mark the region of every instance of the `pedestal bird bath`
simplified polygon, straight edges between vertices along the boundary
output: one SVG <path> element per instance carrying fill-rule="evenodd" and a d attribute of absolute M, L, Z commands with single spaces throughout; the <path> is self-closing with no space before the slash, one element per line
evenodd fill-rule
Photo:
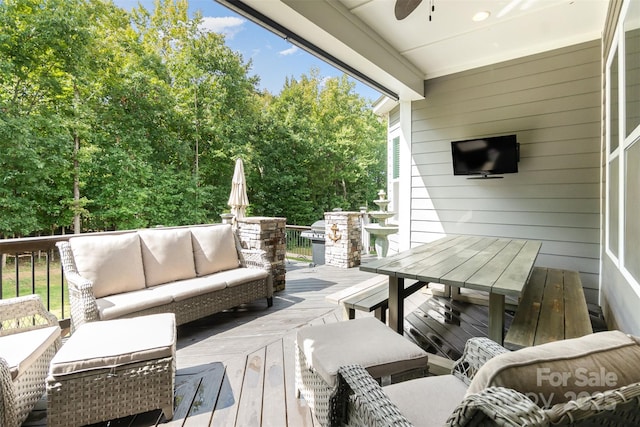
<path fill-rule="evenodd" d="M 378 211 L 373 211 L 368 213 L 369 216 L 377 220 L 377 222 L 366 225 L 364 229 L 375 236 L 375 247 L 378 258 L 383 258 L 387 256 L 389 243 L 388 240 L 388 236 L 398 232 L 398 225 L 388 225 L 387 220 L 395 215 L 395 212 L 390 212 L 386 210 L 390 201 L 386 199 L 386 194 L 384 190 L 380 190 L 378 193 L 379 199 L 373 201 L 378 207 Z"/>

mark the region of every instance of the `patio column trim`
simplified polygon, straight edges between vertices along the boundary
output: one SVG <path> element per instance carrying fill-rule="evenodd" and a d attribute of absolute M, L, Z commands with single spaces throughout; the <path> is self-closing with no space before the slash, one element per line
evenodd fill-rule
<path fill-rule="evenodd" d="M 400 164 L 399 189 L 399 250 L 401 251 L 410 249 L 411 245 L 411 230 L 412 186 L 412 170 L 413 166 L 412 147 L 412 102 L 408 100 L 400 100 Z"/>

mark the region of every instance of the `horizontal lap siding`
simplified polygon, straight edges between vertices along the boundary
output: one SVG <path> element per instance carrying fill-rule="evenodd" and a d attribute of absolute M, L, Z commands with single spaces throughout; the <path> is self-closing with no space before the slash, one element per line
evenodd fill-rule
<path fill-rule="evenodd" d="M 412 104 L 412 184 L 411 241 L 414 246 L 447 234 L 465 234 L 536 239 L 544 242 L 537 263 L 544 266 L 579 270 L 589 302 L 597 302 L 599 260 L 600 218 L 601 110 L 600 41 L 586 43 L 431 80 L 425 82 L 426 99 Z M 516 133 L 521 146 L 519 174 L 505 174 L 503 179 L 473 180 L 453 175 L 450 141 Z"/>

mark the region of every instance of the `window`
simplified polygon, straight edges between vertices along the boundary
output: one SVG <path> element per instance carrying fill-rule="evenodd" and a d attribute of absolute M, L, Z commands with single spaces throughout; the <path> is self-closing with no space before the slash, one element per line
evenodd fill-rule
<path fill-rule="evenodd" d="M 636 141 L 626 150 L 625 159 L 626 164 L 625 168 L 626 172 L 625 181 L 627 183 L 625 193 L 625 227 L 624 234 L 625 238 L 624 257 L 624 266 L 635 279 L 640 283 L 640 252 L 638 242 L 640 238 L 640 223 L 639 219 L 640 205 L 640 142 Z"/>
<path fill-rule="evenodd" d="M 632 0 L 625 0 L 621 12 L 621 16 L 607 64 L 606 73 L 607 101 L 606 106 L 607 176 L 606 199 L 606 249 L 609 256 L 628 280 L 640 288 L 640 247 L 637 243 L 640 239 L 640 222 L 638 214 L 640 210 L 640 2 Z"/>
<path fill-rule="evenodd" d="M 395 137 L 392 141 L 393 158 L 392 179 L 398 179 L 400 175 L 400 137 Z"/>

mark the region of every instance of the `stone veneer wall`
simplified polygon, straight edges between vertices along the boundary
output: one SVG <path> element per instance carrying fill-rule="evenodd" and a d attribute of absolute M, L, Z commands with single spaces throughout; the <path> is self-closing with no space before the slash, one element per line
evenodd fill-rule
<path fill-rule="evenodd" d="M 325 212 L 324 216 L 325 220 L 325 264 L 343 268 L 349 268 L 359 266 L 361 262 L 361 251 L 362 247 L 361 236 L 361 214 L 358 212 Z M 332 228 L 335 223 L 337 230 L 334 235 Z M 335 240 L 331 237 L 340 237 Z"/>
<path fill-rule="evenodd" d="M 271 262 L 273 274 L 273 285 L 274 291 L 280 291 L 285 289 L 285 282 L 286 270 L 285 266 L 286 244 L 286 234 L 285 230 L 286 222 L 286 218 L 260 217 L 246 217 L 237 222 L 237 233 L 243 245 L 250 249 L 260 249 L 266 251 L 268 258 Z"/>

